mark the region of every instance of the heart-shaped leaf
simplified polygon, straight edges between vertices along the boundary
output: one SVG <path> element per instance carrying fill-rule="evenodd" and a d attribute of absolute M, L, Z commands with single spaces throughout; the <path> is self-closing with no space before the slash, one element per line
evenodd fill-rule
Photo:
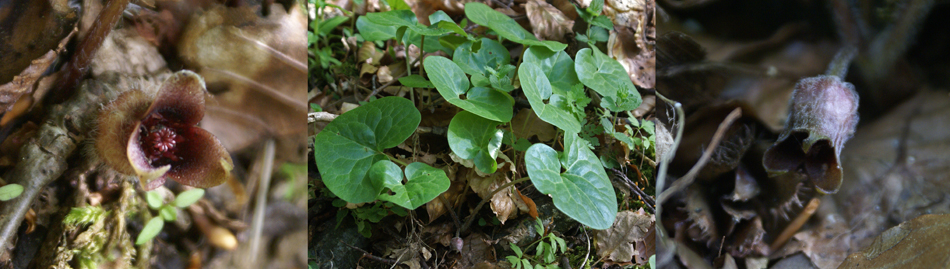
<path fill-rule="evenodd" d="M 642 101 L 640 96 L 623 67 L 620 63 L 596 49 L 585 48 L 580 50 L 576 55 L 575 69 L 579 79 L 583 84 L 597 92 L 603 96 L 602 106 L 614 112 L 636 109 Z"/>
<path fill-rule="evenodd" d="M 384 97 L 352 110 L 339 116 L 315 136 L 314 147 L 315 159 L 323 180 L 329 190 L 345 201 L 352 203 L 360 203 L 374 201 L 384 186 L 374 181 L 367 174 L 373 164 L 378 161 L 389 159 L 381 152 L 388 148 L 394 147 L 406 140 L 414 131 L 421 121 L 421 114 L 408 99 L 397 97 Z"/>
<path fill-rule="evenodd" d="M 616 197 L 613 188 L 599 159 L 588 147 L 587 142 L 573 134 L 566 136 L 566 152 L 563 161 L 559 161 L 557 152 L 549 146 L 539 143 L 532 146 L 527 150 L 525 158 L 527 172 L 536 188 L 541 192 L 552 196 L 555 206 L 567 215 L 583 224 L 595 229 L 607 229 L 613 224 L 617 211 Z M 562 167 L 565 172 L 561 173 Z"/>
<path fill-rule="evenodd" d="M 404 86 L 416 88 L 434 88 L 433 84 L 420 75 L 415 74 L 413 75 L 407 76 L 399 78 L 398 81 Z"/>
<path fill-rule="evenodd" d="M 449 125 L 447 137 L 451 150 L 459 157 L 465 159 L 473 159 L 476 167 L 484 173 L 489 174 L 494 173 L 497 167 L 495 159 L 497 156 L 497 152 L 501 145 L 504 132 L 500 129 L 495 128 L 501 123 L 483 118 L 466 111 L 461 111 L 454 116 Z"/>
<path fill-rule="evenodd" d="M 444 171 L 420 162 L 415 162 L 407 165 L 405 169 L 406 183 L 402 184 L 401 176 L 396 180 L 388 180 L 383 183 L 385 187 L 391 189 L 393 194 L 384 193 L 379 195 L 379 199 L 385 201 L 389 201 L 408 209 L 413 210 L 437 197 L 440 194 L 449 189 L 450 181 Z M 388 163 L 383 165 L 388 166 L 384 170 L 391 171 L 394 166 L 397 172 L 399 167 L 390 161 L 386 160 L 379 163 Z"/>
<path fill-rule="evenodd" d="M 574 62 L 566 52 L 562 51 L 554 52 L 543 47 L 536 46 L 532 46 L 525 51 L 524 57 L 523 61 L 537 64 L 547 77 L 552 87 L 566 92 L 570 90 L 572 86 L 580 82 L 574 69 Z"/>
<path fill-rule="evenodd" d="M 510 55 L 507 49 L 497 42 L 486 38 L 482 38 L 478 50 L 473 52 L 473 42 L 468 42 L 463 44 L 456 48 L 453 60 L 464 72 L 470 75 L 478 75 L 489 76 L 487 69 L 491 68 L 494 69 L 500 66 L 510 63 Z"/>
<path fill-rule="evenodd" d="M 393 11 L 383 12 L 369 13 L 365 16 L 368 21 L 380 25 L 392 25 L 397 27 L 404 26 L 408 27 L 408 29 L 418 34 L 428 36 L 440 36 L 450 32 L 452 30 L 435 27 L 427 27 L 417 22 L 415 15 L 411 10 L 391 10 Z"/>
<path fill-rule="evenodd" d="M 514 101 L 512 97 L 506 93 L 488 88 L 480 87 L 469 88 L 470 84 L 468 78 L 459 66 L 447 58 L 440 56 L 430 56 L 425 59 L 424 67 L 430 79 L 444 99 L 450 103 L 484 118 L 500 122 L 507 122 L 511 120 Z"/>
<path fill-rule="evenodd" d="M 567 103 L 563 99 L 564 93 L 562 89 L 556 89 L 552 87 L 547 77 L 536 63 L 524 61 L 518 71 L 522 88 L 532 108 L 539 118 L 563 130 L 569 134 L 575 134 L 581 132 L 581 125 L 576 116 L 571 113 Z"/>
<path fill-rule="evenodd" d="M 535 36 L 523 28 L 511 18 L 504 14 L 494 10 L 483 3 L 475 2 L 465 3 L 465 14 L 471 21 L 490 28 L 504 38 L 521 44 L 543 46 L 553 51 L 560 51 L 565 49 L 568 45 L 555 41 L 538 41 Z"/>
<path fill-rule="evenodd" d="M 362 17 L 357 18 L 356 27 L 363 38 L 367 41 L 374 41 L 387 40 L 395 38 L 395 33 L 398 27 L 390 25 L 382 25 L 370 22 L 365 16 L 360 16 Z"/>

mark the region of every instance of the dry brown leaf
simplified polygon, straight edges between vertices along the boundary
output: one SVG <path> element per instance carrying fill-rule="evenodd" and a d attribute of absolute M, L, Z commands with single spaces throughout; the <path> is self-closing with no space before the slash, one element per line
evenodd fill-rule
<path fill-rule="evenodd" d="M 556 136 L 557 132 L 554 126 L 542 120 L 530 109 L 525 108 L 520 110 L 517 114 L 511 121 L 512 132 L 516 137 L 521 138 L 529 139 L 533 136 L 537 136 L 539 141 L 544 142 L 551 141 Z"/>
<path fill-rule="evenodd" d="M 655 249 L 651 250 L 641 250 L 635 248 L 636 243 L 645 241 L 648 235 L 653 236 L 651 230 L 655 230 L 655 216 L 647 214 L 641 210 L 637 212 L 631 211 L 625 211 L 619 212 L 613 225 L 609 229 L 594 231 L 593 238 L 598 256 L 610 261 L 620 263 L 633 261 L 635 255 L 638 257 L 647 257 L 651 256 L 655 253 Z M 640 258 L 637 262 L 647 260 Z"/>
<path fill-rule="evenodd" d="M 950 112 L 950 98 L 946 91 L 923 90 L 918 95 L 892 110 L 885 116 L 860 128 L 842 151 L 842 167 L 845 172 L 841 189 L 833 197 L 837 203 L 839 212 L 852 225 L 851 250 L 865 249 L 881 231 L 924 214 L 950 214 L 950 201 L 946 197 L 950 190 L 950 161 L 947 157 L 950 147 L 950 122 L 947 117 Z"/>
<path fill-rule="evenodd" d="M 820 226 L 806 231 L 802 231 L 794 235 L 794 243 L 800 244 L 802 252 L 819 268 L 835 268 L 844 261 L 850 248 L 850 232 L 847 222 L 839 215 L 835 214 L 831 214 L 823 217 Z"/>
<path fill-rule="evenodd" d="M 455 165 L 450 165 L 442 169 L 446 172 L 447 177 L 451 180 L 451 184 L 448 190 L 440 195 L 451 204 L 448 205 L 454 209 L 457 205 L 464 203 L 466 196 L 460 194 L 464 194 L 466 190 L 467 182 L 465 177 L 457 177 L 456 175 L 457 169 Z M 441 216 L 447 211 L 441 199 L 437 198 L 425 204 L 429 219 L 429 224 Z"/>
<path fill-rule="evenodd" d="M 607 49 L 608 55 L 618 60 L 628 73 L 633 83 L 642 88 L 655 88 L 655 32 L 654 1 L 636 0 L 606 0 L 604 8 L 604 15 L 611 18 L 615 27 L 610 33 Z"/>
<path fill-rule="evenodd" d="M 277 139 L 291 143 L 302 143 L 306 139 L 295 139 L 306 135 L 307 125 L 300 123 L 300 116 L 307 111 L 306 36 L 301 34 L 306 31 L 307 19 L 298 7 L 285 12 L 283 7 L 275 6 L 268 17 L 259 17 L 251 7 L 228 7 L 217 5 L 206 11 L 196 12 L 185 29 L 178 44 L 178 51 L 187 66 L 202 75 L 210 91 L 216 94 L 214 101 L 208 102 L 208 113 L 202 123 L 203 127 L 216 135 L 229 150 L 235 151 L 255 143 L 267 136 L 279 136 L 289 139 Z"/>
<path fill-rule="evenodd" d="M 950 255 L 947 255 L 947 250 L 950 246 L 950 214 L 924 215 L 884 231 L 881 235 L 875 238 L 869 247 L 858 253 L 851 254 L 838 268 L 947 268 L 950 264 Z"/>
<path fill-rule="evenodd" d="M 562 42 L 566 42 L 565 35 L 573 31 L 574 21 L 569 19 L 559 10 L 547 2 L 539 0 L 529 0 L 525 5 L 526 14 L 531 24 L 534 35 L 541 40 L 554 40 Z"/>
<path fill-rule="evenodd" d="M 483 177 L 477 174 L 476 169 L 466 168 L 462 168 L 459 173 L 463 177 L 468 179 L 469 186 L 483 199 L 488 199 L 488 195 L 493 191 L 503 185 L 511 181 L 502 170 L 500 166 L 497 172 Z M 511 217 L 517 216 L 517 207 L 513 200 L 513 194 L 510 186 L 508 189 L 496 192 L 490 199 L 490 205 L 493 212 L 502 224 Z"/>

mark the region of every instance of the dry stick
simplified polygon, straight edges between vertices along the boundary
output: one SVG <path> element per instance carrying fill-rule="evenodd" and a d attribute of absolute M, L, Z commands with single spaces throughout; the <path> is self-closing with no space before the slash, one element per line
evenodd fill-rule
<path fill-rule="evenodd" d="M 681 103 L 668 99 L 657 91 L 655 93 L 657 97 L 671 105 L 674 108 L 677 115 L 677 124 L 678 126 L 674 142 L 669 150 L 669 156 L 656 156 L 660 164 L 658 167 L 656 190 L 661 192 L 664 190 L 666 174 L 669 167 L 669 163 L 673 158 L 682 138 L 682 135 L 685 124 L 685 114 Z M 664 226 L 662 224 L 656 225 L 657 231 L 656 237 L 659 239 L 659 245 L 671 246 L 674 249 L 668 250 L 671 252 L 676 252 L 676 243 L 671 240 L 668 236 Z M 662 218 L 662 212 L 663 208 L 662 203 L 655 203 L 656 218 Z M 664 262 L 661 258 L 660 263 Z"/>
<path fill-rule="evenodd" d="M 259 255 L 258 251 L 261 244 L 261 236 L 265 214 L 266 200 L 268 195 L 275 154 L 275 140 L 269 139 L 264 146 L 264 153 L 263 167 L 260 175 L 261 179 L 257 188 L 257 192 L 256 202 L 251 230 L 251 237 L 249 241 L 250 247 L 250 253 L 251 265 L 255 265 L 259 262 L 257 259 Z"/>
<path fill-rule="evenodd" d="M 783 246 L 804 224 L 815 212 L 820 204 L 820 200 L 817 198 L 812 198 L 801 213 L 790 223 L 770 246 L 770 251 L 774 251 Z"/>
<path fill-rule="evenodd" d="M 64 77 L 60 78 L 58 90 L 53 92 L 49 98 L 52 103 L 58 103 L 71 96 L 80 82 L 101 45 L 120 18 L 129 2 L 129 0 L 112 0 L 105 4 L 105 5 L 97 16 L 93 24 L 83 39 L 77 46 L 75 52 L 66 64 Z"/>
<path fill-rule="evenodd" d="M 659 204 L 664 202 L 675 193 L 686 189 L 694 181 L 697 174 L 710 158 L 713 151 L 718 145 L 723 137 L 725 132 L 737 118 L 741 116 L 741 108 L 736 108 L 731 112 L 719 126 L 710 143 L 704 151 L 701 157 L 688 173 L 672 184 L 668 190 L 662 192 L 659 197 Z"/>
<path fill-rule="evenodd" d="M 363 253 L 363 257 L 369 258 L 376 261 L 386 263 L 392 264 L 396 264 L 397 262 L 396 260 L 388 259 L 380 257 L 375 256 L 364 250 L 354 246 L 342 240 L 338 241 L 342 243 L 355 250 L 357 250 Z"/>
<path fill-rule="evenodd" d="M 468 219 L 462 227 L 461 231 L 465 231 L 468 228 L 483 205 L 495 195 L 498 191 L 506 189 L 511 186 L 518 183 L 523 182 L 529 179 L 529 177 L 524 177 L 517 180 L 507 183 L 492 191 L 487 197 L 482 199 L 482 200 L 476 207 L 473 214 L 468 217 Z"/>
<path fill-rule="evenodd" d="M 648 207 L 651 212 L 655 212 L 654 203 L 655 205 L 655 200 L 653 199 L 637 186 L 622 172 L 617 169 L 610 168 L 610 171 L 619 176 L 630 189 L 640 196 L 645 203 Z"/>
<path fill-rule="evenodd" d="M 50 183 L 61 176 L 67 167 L 66 160 L 73 152 L 89 131 L 90 120 L 82 118 L 81 115 L 93 115 L 97 111 L 106 87 L 97 82 L 87 81 L 68 101 L 62 104 L 53 106 L 49 115 L 37 132 L 36 136 L 20 147 L 20 158 L 12 170 L 8 171 L 3 177 L 10 183 L 17 183 L 25 187 L 21 196 L 0 204 L 0 256 L 6 256 L 6 250 L 13 248 L 10 244 L 14 235 L 24 216 L 41 190 Z"/>
<path fill-rule="evenodd" d="M 261 83 L 254 80 L 228 70 L 224 70 L 215 68 L 206 68 L 206 70 L 210 70 L 250 85 L 250 89 L 256 90 L 277 100 L 293 108 L 307 110 L 308 108 L 306 102 L 298 99 L 282 92 L 274 88 Z"/>

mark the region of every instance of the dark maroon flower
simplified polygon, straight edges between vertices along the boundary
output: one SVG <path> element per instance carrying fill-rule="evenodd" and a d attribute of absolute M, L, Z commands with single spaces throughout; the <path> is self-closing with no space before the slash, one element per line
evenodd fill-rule
<path fill-rule="evenodd" d="M 163 185 L 166 179 L 170 178 L 182 184 L 202 188 L 212 187 L 223 183 L 228 177 L 233 164 L 229 154 L 214 136 L 197 125 L 204 115 L 204 98 L 206 90 L 203 79 L 193 72 L 185 70 L 174 74 L 161 85 L 157 93 L 153 96 L 143 91 L 135 89 L 124 92 L 114 101 L 102 109 L 98 117 L 98 133 L 96 137 L 96 149 L 104 162 L 120 172 L 138 176 L 144 190 L 151 190 Z"/>
<path fill-rule="evenodd" d="M 836 193 L 841 184 L 843 176 L 839 160 L 840 153 L 845 143 L 853 134 L 858 121 L 858 96 L 852 84 L 842 81 L 838 76 L 819 76 L 800 80 L 795 87 L 790 103 L 790 112 L 784 129 L 779 138 L 765 153 L 763 160 L 764 167 L 772 176 L 792 172 L 803 172 L 819 191 L 826 194 Z"/>

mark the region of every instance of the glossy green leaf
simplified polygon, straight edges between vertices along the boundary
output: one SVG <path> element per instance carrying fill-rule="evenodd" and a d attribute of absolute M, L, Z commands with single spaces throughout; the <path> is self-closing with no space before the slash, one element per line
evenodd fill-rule
<path fill-rule="evenodd" d="M 362 16 L 357 19 L 356 23 L 356 27 L 360 34 L 365 40 L 374 42 L 376 41 L 394 39 L 397 28 L 396 26 L 388 25 L 382 25 L 370 22 L 366 16 Z"/>
<path fill-rule="evenodd" d="M 384 186 L 392 190 L 393 194 L 384 193 L 379 195 L 380 200 L 388 201 L 408 209 L 413 210 L 437 197 L 440 194 L 449 189 L 450 181 L 444 171 L 420 162 L 414 162 L 406 166 L 405 173 L 407 180 L 403 186 L 400 178 L 399 182 L 391 181 L 385 181 Z"/>
<path fill-rule="evenodd" d="M 319 23 L 318 33 L 323 36 L 325 36 L 331 32 L 335 28 L 340 24 L 347 21 L 350 18 L 346 16 L 337 16 Z"/>
<path fill-rule="evenodd" d="M 397 80 L 404 86 L 416 88 L 434 88 L 433 84 L 420 75 L 416 74 L 408 76 L 401 77 Z"/>
<path fill-rule="evenodd" d="M 564 92 L 560 89 L 553 89 L 547 77 L 535 63 L 527 62 L 523 62 L 518 71 L 522 88 L 532 108 L 539 118 L 563 130 L 569 134 L 575 134 L 581 132 L 581 124 L 575 116 L 570 111 L 569 105 L 563 98 Z"/>
<path fill-rule="evenodd" d="M 396 146 L 406 140 L 414 131 L 421 120 L 420 113 L 407 98 L 396 97 L 384 97 L 352 110 L 339 116 L 315 136 L 314 156 L 323 180 L 328 189 L 340 198 L 351 203 L 373 202 L 383 188 L 381 184 L 372 181 L 367 174 L 373 164 L 380 160 L 388 159 L 381 151 Z"/>
<path fill-rule="evenodd" d="M 390 6 L 391 10 L 411 10 L 411 7 L 402 0 L 383 0 Z"/>
<path fill-rule="evenodd" d="M 608 30 L 613 30 L 613 23 L 608 16 L 595 16 L 590 22 L 591 24 L 597 26 L 604 28 Z"/>
<path fill-rule="evenodd" d="M 616 197 L 611 184 L 603 167 L 598 158 L 588 147 L 587 142 L 574 135 L 565 135 L 566 151 L 563 161 L 559 160 L 557 151 L 546 145 L 538 143 L 534 145 L 526 152 L 525 161 L 528 174 L 536 188 L 542 193 L 551 195 L 556 207 L 567 215 L 583 224 L 595 229 L 608 229 L 613 223 L 617 210 Z M 561 173 L 562 167 L 565 172 Z"/>
<path fill-rule="evenodd" d="M 180 208 L 185 208 L 196 202 L 204 196 L 205 190 L 198 188 L 193 188 L 195 189 L 188 190 L 181 193 L 177 196 L 173 202 L 173 205 Z"/>
<path fill-rule="evenodd" d="M 443 11 L 439 10 L 429 16 L 430 25 L 436 25 L 437 27 L 449 30 L 463 37 L 468 37 L 468 34 L 464 30 L 464 29 L 454 22 L 454 20 Z"/>
<path fill-rule="evenodd" d="M 480 45 L 477 51 L 473 51 L 473 46 L 474 42 L 467 42 L 459 46 L 455 49 L 453 61 L 466 73 L 470 75 L 478 75 L 489 76 L 488 69 L 494 69 L 500 66 L 505 65 L 510 63 L 511 58 L 508 50 L 498 42 L 483 37 L 480 41 Z"/>
<path fill-rule="evenodd" d="M 580 81 L 585 85 L 600 94 L 604 97 L 601 103 L 602 106 L 614 112 L 636 109 L 642 101 L 640 96 L 623 67 L 615 60 L 596 49 L 585 48 L 580 50 L 576 55 L 575 70 Z"/>
<path fill-rule="evenodd" d="M 604 0 L 592 0 L 588 8 L 588 12 L 589 11 L 591 15 L 598 15 L 602 12 L 604 5 Z"/>
<path fill-rule="evenodd" d="M 566 92 L 570 90 L 573 85 L 580 83 L 574 68 L 574 62 L 566 52 L 562 51 L 555 52 L 543 47 L 533 46 L 525 50 L 523 62 L 528 63 L 535 63 L 548 78 L 552 87 Z"/>
<path fill-rule="evenodd" d="M 408 27 L 408 29 L 418 34 L 428 36 L 439 36 L 451 32 L 451 30 L 434 27 L 427 27 L 418 23 L 413 12 L 410 10 L 392 10 L 394 11 L 369 13 L 365 16 L 368 21 L 380 25 L 391 25 L 399 27 L 402 26 Z"/>
<path fill-rule="evenodd" d="M 498 150 L 501 145 L 504 132 L 496 127 L 502 123 L 483 118 L 466 111 L 461 111 L 453 117 L 448 128 L 447 140 L 452 151 L 459 157 L 465 159 L 473 159 L 476 167 L 481 171 L 488 174 L 494 173 L 497 168 L 496 158 Z"/>
<path fill-rule="evenodd" d="M 447 58 L 439 56 L 430 56 L 425 59 L 424 67 L 431 81 L 446 101 L 465 110 L 487 119 L 500 122 L 507 122 L 511 120 L 514 101 L 512 97 L 506 93 L 491 89 L 482 87 L 469 88 L 470 84 L 465 74 L 459 66 Z"/>
<path fill-rule="evenodd" d="M 465 14 L 471 21 L 490 28 L 504 38 L 521 44 L 530 45 L 544 46 L 553 51 L 560 51 L 565 49 L 568 45 L 554 41 L 538 41 L 535 36 L 523 28 L 511 18 L 504 14 L 493 9 L 482 3 L 476 2 L 465 3 Z"/>
<path fill-rule="evenodd" d="M 140 245 L 149 241 L 159 234 L 162 229 L 164 224 L 164 220 L 160 217 L 156 216 L 149 220 L 143 228 L 141 232 L 138 236 L 136 240 L 136 245 Z"/>

